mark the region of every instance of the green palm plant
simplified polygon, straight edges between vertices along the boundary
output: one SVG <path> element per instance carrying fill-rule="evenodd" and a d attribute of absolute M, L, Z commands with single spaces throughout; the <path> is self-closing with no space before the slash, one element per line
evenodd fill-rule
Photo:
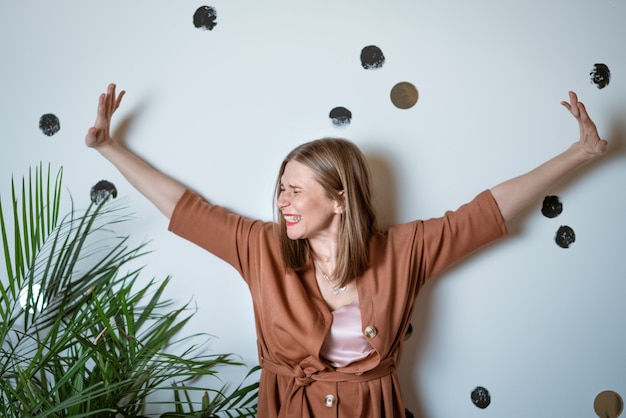
<path fill-rule="evenodd" d="M 60 217 L 62 182 L 62 169 L 53 176 L 49 166 L 45 174 L 41 164 L 22 179 L 21 188 L 11 181 L 11 207 L 6 216 L 0 194 L 0 226 L 7 277 L 0 277 L 0 401 L 4 417 L 137 417 L 144 413 L 152 398 L 159 398 L 158 403 L 170 403 L 177 416 L 255 416 L 258 382 L 246 383 L 259 368 L 253 368 L 244 382 L 232 391 L 226 386 L 213 390 L 192 385 L 200 376 L 218 377 L 219 367 L 242 366 L 228 354 L 206 355 L 203 350 L 206 334 L 177 337 L 194 314 L 188 305 L 173 309 L 171 300 L 163 299 L 164 291 L 171 278 L 144 283 L 139 279 L 142 267 L 134 268 L 135 261 L 146 253 L 144 245 L 130 246 L 128 237 L 116 236 L 113 227 L 129 219 L 122 206 L 113 204 L 108 197 L 80 212 L 72 206 L 66 216 Z M 204 405 L 192 402 L 192 392 L 213 393 L 214 402 Z M 171 354 L 176 348 L 183 354 Z M 171 401 L 164 401 L 164 391 Z"/>

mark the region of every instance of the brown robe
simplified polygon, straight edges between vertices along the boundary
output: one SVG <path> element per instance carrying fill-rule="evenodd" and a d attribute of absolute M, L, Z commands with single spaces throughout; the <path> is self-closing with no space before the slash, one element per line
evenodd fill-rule
<path fill-rule="evenodd" d="M 285 272 L 273 223 L 248 219 L 219 206 L 210 204 L 193 192 L 187 191 L 179 201 L 171 218 L 169 229 L 214 254 L 235 267 L 247 283 L 251 293 L 255 317 L 259 360 L 262 367 L 258 411 L 259 418 L 282 417 L 404 417 L 404 408 L 396 367 L 418 292 L 425 280 L 479 247 L 506 234 L 506 226 L 495 201 L 489 191 L 484 191 L 469 203 L 438 218 L 392 226 L 387 231 L 374 234 L 370 241 L 370 266 L 356 281 L 362 318 L 362 330 L 375 350 L 368 357 L 346 367 L 336 369 L 320 358 L 320 350 L 332 323 L 332 313 L 322 298 L 316 282 L 313 266 L 301 273 Z"/>

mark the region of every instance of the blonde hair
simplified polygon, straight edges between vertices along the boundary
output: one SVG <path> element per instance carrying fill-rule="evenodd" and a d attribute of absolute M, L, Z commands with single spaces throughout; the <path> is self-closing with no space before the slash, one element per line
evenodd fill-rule
<path fill-rule="evenodd" d="M 324 138 L 305 143 L 297 147 L 287 155 L 281 165 L 275 187 L 275 210 L 278 234 L 283 260 L 286 268 L 301 271 L 310 264 L 312 253 L 307 239 L 292 240 L 287 237 L 285 222 L 276 203 L 280 193 L 280 180 L 289 161 L 296 161 L 308 167 L 314 172 L 316 179 L 325 190 L 329 198 L 343 201 L 343 210 L 339 232 L 337 262 L 333 278 L 342 286 L 365 270 L 369 264 L 369 254 L 368 247 L 369 239 L 376 229 L 376 218 L 372 203 L 371 174 L 365 156 L 355 144 L 343 138 Z"/>

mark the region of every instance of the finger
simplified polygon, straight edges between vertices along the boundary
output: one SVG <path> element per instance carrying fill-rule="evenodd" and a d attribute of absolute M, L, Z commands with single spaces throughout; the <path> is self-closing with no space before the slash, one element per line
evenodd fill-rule
<path fill-rule="evenodd" d="M 114 108 L 113 107 L 115 103 L 115 92 L 116 88 L 115 84 L 111 83 L 109 86 L 107 94 L 107 115 L 110 117 L 113 112 Z"/>
<path fill-rule="evenodd" d="M 98 130 L 96 127 L 93 127 L 89 128 L 85 137 L 85 141 L 87 145 L 90 145 L 96 142 L 96 141 Z"/>
<path fill-rule="evenodd" d="M 96 121 L 94 127 L 98 127 L 102 125 L 106 119 L 106 94 L 102 93 L 99 97 L 97 111 Z"/>
<path fill-rule="evenodd" d="M 579 117 L 579 113 L 578 104 L 579 103 L 578 98 L 575 92 L 571 91 L 569 92 L 570 104 L 569 109 L 572 114 L 576 117 L 578 118 Z"/>
<path fill-rule="evenodd" d="M 608 141 L 604 140 L 600 140 L 602 141 L 599 141 L 599 150 L 600 154 L 603 154 L 607 152 L 608 150 Z"/>
<path fill-rule="evenodd" d="M 590 120 L 588 113 L 587 113 L 585 105 L 581 102 L 578 102 L 577 105 L 578 111 L 580 115 L 580 119 L 584 121 L 586 121 Z"/>
<path fill-rule="evenodd" d="M 126 92 L 123 89 L 119 94 L 119 95 L 116 100 L 114 110 L 115 110 L 120 106 L 122 99 L 124 96 Z"/>
<path fill-rule="evenodd" d="M 90 136 L 94 136 L 97 131 L 97 128 L 95 127 L 90 127 L 87 132 L 87 136 L 90 137 Z"/>

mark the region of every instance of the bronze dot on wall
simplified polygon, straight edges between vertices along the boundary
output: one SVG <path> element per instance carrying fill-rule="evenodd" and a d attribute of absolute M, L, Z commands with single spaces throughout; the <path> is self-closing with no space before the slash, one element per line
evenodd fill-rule
<path fill-rule="evenodd" d="M 598 89 L 602 89 L 608 85 L 610 81 L 610 75 L 611 77 L 610 71 L 607 65 L 598 63 L 593 66 L 595 67 L 590 74 L 592 83 L 595 84 Z"/>
<path fill-rule="evenodd" d="M 110 194 L 113 198 L 117 197 L 117 190 L 115 185 L 105 180 L 101 180 L 95 185 L 91 188 L 90 195 L 91 199 L 94 204 L 98 205 L 107 198 L 108 198 Z"/>
<path fill-rule="evenodd" d="M 330 111 L 329 116 L 333 124 L 338 127 L 342 127 L 350 124 L 352 116 L 352 113 L 347 108 L 343 107 L 335 107 Z"/>
<path fill-rule="evenodd" d="M 418 92 L 415 86 L 408 82 L 398 82 L 392 89 L 390 95 L 392 103 L 397 107 L 401 109 L 407 109 L 413 107 L 417 103 L 418 99 Z"/>
<path fill-rule="evenodd" d="M 623 401 L 619 394 L 613 391 L 608 390 L 602 392 L 597 395 L 594 401 L 594 408 L 595 412 L 599 417 L 604 418 L 616 418 L 620 416 L 623 410 L 624 406 Z"/>
<path fill-rule="evenodd" d="M 57 116 L 53 114 L 45 114 L 40 117 L 39 123 L 39 127 L 42 132 L 47 136 L 51 136 L 57 133 L 60 129 L 60 122 Z"/>
<path fill-rule="evenodd" d="M 217 24 L 216 20 L 217 16 L 217 13 L 214 7 L 208 6 L 202 6 L 195 11 L 193 18 L 193 23 L 196 28 L 204 30 L 212 30 Z"/>

